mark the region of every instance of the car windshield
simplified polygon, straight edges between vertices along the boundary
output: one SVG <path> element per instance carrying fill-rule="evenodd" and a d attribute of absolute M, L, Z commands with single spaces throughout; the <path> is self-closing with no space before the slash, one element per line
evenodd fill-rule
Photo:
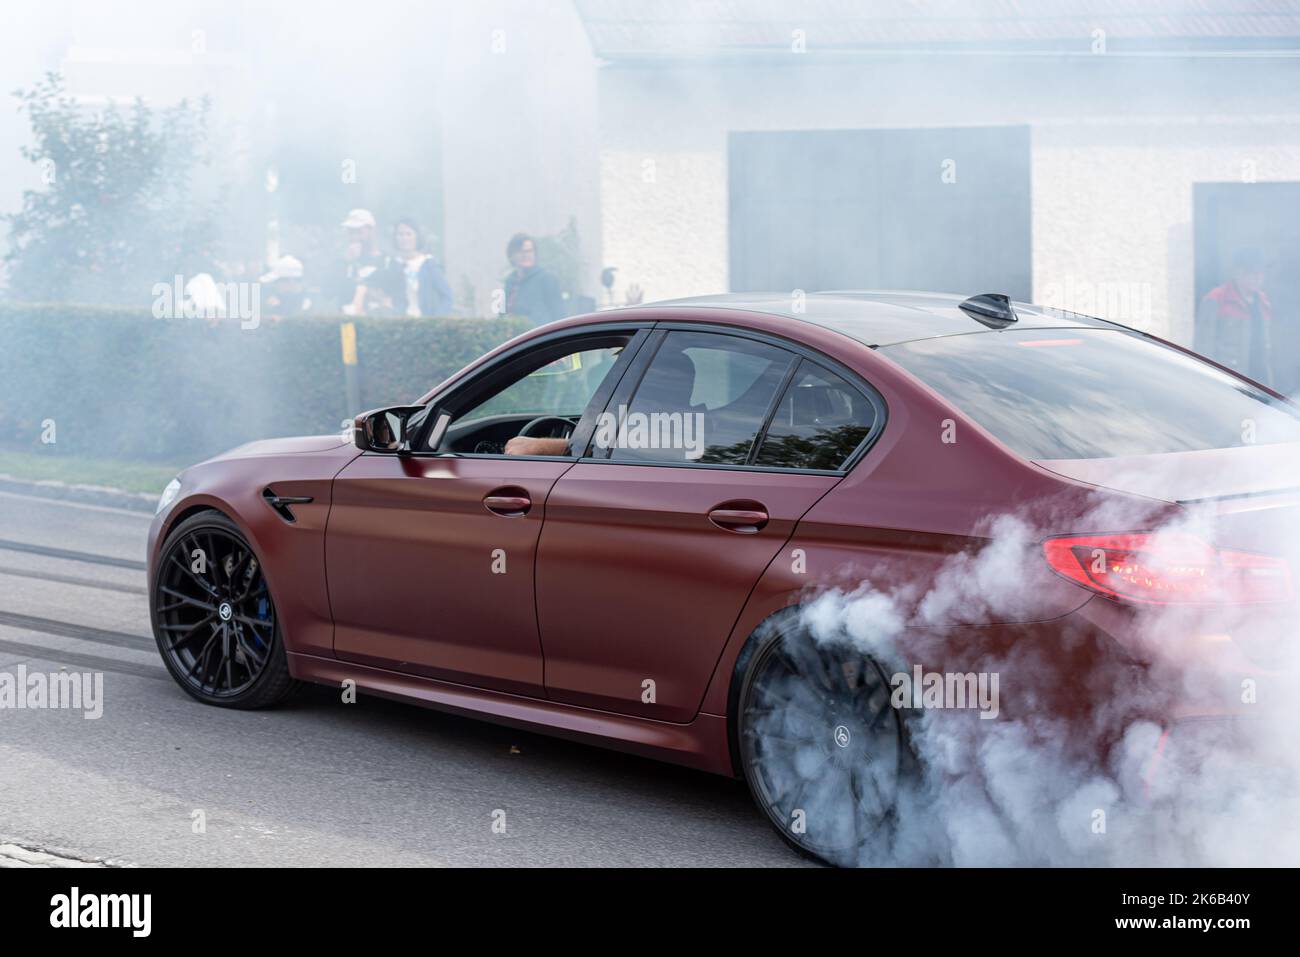
<path fill-rule="evenodd" d="M 1300 420 L 1294 407 L 1205 362 L 1135 334 L 1120 330 L 1119 329 L 1009 330 L 911 341 L 881 348 L 881 352 L 927 384 L 1016 452 L 1030 459 L 1069 459 L 1115 457 L 1300 441 Z"/>

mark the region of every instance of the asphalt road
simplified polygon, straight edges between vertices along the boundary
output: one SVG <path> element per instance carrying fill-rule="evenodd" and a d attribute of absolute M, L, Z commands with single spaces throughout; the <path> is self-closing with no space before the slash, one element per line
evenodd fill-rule
<path fill-rule="evenodd" d="M 0 672 L 102 671 L 104 715 L 88 721 L 80 711 L 0 709 L 0 846 L 9 845 L 15 860 L 39 860 L 40 851 L 71 861 L 98 860 L 136 865 L 761 866 L 801 864 L 770 830 L 740 783 L 672 766 L 373 698 L 345 706 L 333 689 L 313 688 L 271 711 L 241 712 L 202 706 L 177 688 L 160 664 L 148 626 L 143 558 L 149 515 L 0 492 Z M 195 833 L 196 812 L 202 812 L 204 833 Z"/>

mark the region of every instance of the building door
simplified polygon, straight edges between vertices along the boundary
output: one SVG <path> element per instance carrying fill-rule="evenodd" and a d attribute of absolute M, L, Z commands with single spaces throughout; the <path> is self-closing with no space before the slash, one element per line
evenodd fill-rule
<path fill-rule="evenodd" d="M 733 291 L 864 289 L 910 289 L 958 293 L 1001 292 L 1026 301 L 1031 295 L 1030 138 L 1029 126 L 940 129 L 748 132 L 731 133 L 729 144 L 730 245 L 730 284 Z"/>
<path fill-rule="evenodd" d="M 1300 206 L 1300 182 L 1273 182 L 1269 183 L 1194 183 L 1195 296 L 1197 305 L 1210 289 L 1232 280 L 1236 265 L 1244 258 L 1258 260 L 1263 273 L 1263 289 L 1272 307 L 1273 387 L 1289 395 L 1300 388 L 1300 218 L 1295 215 Z"/>

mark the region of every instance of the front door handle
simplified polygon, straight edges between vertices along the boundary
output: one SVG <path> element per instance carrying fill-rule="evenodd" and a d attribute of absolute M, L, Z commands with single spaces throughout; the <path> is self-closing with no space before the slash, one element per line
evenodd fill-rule
<path fill-rule="evenodd" d="M 767 525 L 770 517 L 764 506 L 757 503 L 725 503 L 724 505 L 713 509 L 707 515 L 711 522 L 722 529 L 742 534 L 755 534 Z"/>
<path fill-rule="evenodd" d="M 513 517 L 525 515 L 531 507 L 531 499 L 525 489 L 514 487 L 493 489 L 483 500 L 485 507 L 490 511 L 496 514 L 508 517 Z"/>

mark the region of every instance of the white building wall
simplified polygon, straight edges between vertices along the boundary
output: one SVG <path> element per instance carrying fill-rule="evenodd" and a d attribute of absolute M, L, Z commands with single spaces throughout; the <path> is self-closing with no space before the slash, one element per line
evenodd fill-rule
<path fill-rule="evenodd" d="M 1030 125 L 1034 299 L 1114 318 L 1179 339 L 1190 338 L 1193 297 L 1192 183 L 1220 182 L 1300 180 L 1300 105 L 1294 68 L 1288 61 L 1253 63 L 1196 61 L 1163 63 L 1069 62 L 1059 69 L 1030 61 L 989 63 L 967 58 L 919 58 L 803 66 L 705 64 L 667 69 L 657 64 L 606 67 L 601 74 L 601 228 L 606 261 L 620 266 L 620 283 L 641 283 L 649 300 L 727 291 L 728 244 L 726 150 L 729 131 Z"/>
<path fill-rule="evenodd" d="M 614 290 L 614 304 L 625 302 L 630 286 L 640 286 L 646 301 L 725 291 L 728 283 L 727 177 L 725 153 L 718 151 L 628 151 L 601 149 L 600 158 L 601 227 L 604 262 L 619 269 Z"/>
<path fill-rule="evenodd" d="M 1193 225 L 1193 184 L 1199 182 L 1300 181 L 1300 114 L 1276 116 L 1180 117 L 1134 122 L 1044 123 L 1034 127 L 1032 152 L 1034 288 L 1035 300 L 1124 322 L 1190 344 L 1195 305 Z"/>

